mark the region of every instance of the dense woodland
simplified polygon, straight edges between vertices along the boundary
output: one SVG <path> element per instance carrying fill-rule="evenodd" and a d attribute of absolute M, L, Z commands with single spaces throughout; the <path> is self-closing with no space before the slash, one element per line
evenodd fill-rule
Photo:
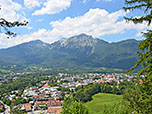
<path fill-rule="evenodd" d="M 81 86 L 77 87 L 75 92 L 73 92 L 73 97 L 76 101 L 80 101 L 84 102 L 84 103 L 92 100 L 92 96 L 98 93 L 107 93 L 120 95 L 124 93 L 126 91 L 124 90 L 130 87 L 133 87 L 134 83 L 135 82 L 131 82 L 125 81 L 123 82 L 122 82 L 119 84 L 118 84 L 115 82 L 106 83 L 96 84 L 92 84 L 85 86 Z"/>

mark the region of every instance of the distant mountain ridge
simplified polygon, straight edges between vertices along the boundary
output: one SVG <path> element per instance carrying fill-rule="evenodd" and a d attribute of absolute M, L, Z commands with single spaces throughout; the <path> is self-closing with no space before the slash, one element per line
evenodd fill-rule
<path fill-rule="evenodd" d="M 100 39 L 96 39 L 91 36 L 84 34 L 79 34 L 81 35 L 74 36 L 67 39 L 62 39 L 52 44 L 45 43 L 39 40 L 29 42 L 5 49 L 1 49 L 0 52 L 0 61 L 3 61 L 0 65 L 4 65 L 5 63 L 10 64 L 24 65 L 27 66 L 32 65 L 36 65 L 45 67 L 53 69 L 67 69 L 67 68 L 75 70 L 77 69 L 92 68 L 101 68 L 99 67 L 113 68 L 128 69 L 132 66 L 134 65 L 137 60 L 137 53 L 136 55 L 137 48 L 139 41 L 137 41 L 133 39 L 123 41 L 115 43 L 109 43 L 105 41 Z"/>

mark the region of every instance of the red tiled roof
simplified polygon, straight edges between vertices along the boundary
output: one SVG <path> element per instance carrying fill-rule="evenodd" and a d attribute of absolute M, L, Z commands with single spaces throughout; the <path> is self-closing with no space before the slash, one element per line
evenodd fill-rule
<path fill-rule="evenodd" d="M 94 81 L 90 81 L 90 83 L 94 83 Z"/>
<path fill-rule="evenodd" d="M 62 104 L 65 102 L 62 100 L 59 102 Z"/>
<path fill-rule="evenodd" d="M 56 100 L 56 102 L 61 102 L 58 100 Z"/>
<path fill-rule="evenodd" d="M 38 104 L 43 103 L 40 101 L 35 102 Z"/>
<path fill-rule="evenodd" d="M 51 101 L 46 101 L 47 103 L 51 103 Z"/>
<path fill-rule="evenodd" d="M 13 101 L 15 101 L 15 99 L 10 100 Z"/>
<path fill-rule="evenodd" d="M 38 104 L 43 103 L 47 103 L 48 104 L 52 101 L 37 101 L 36 103 Z"/>
<path fill-rule="evenodd" d="M 52 104 L 47 105 L 50 107 L 51 107 L 54 105 Z"/>
<path fill-rule="evenodd" d="M 139 82 L 143 82 L 144 81 L 140 79 Z"/>
<path fill-rule="evenodd" d="M 41 81 L 41 83 L 45 83 L 50 81 L 48 80 L 43 80 L 45 81 Z"/>
<path fill-rule="evenodd" d="M 51 101 L 51 103 L 55 103 L 55 101 Z"/>
<path fill-rule="evenodd" d="M 31 109 L 31 105 L 29 103 L 25 103 L 27 104 L 24 104 L 24 106 L 26 110 L 26 111 L 30 111 Z"/>
<path fill-rule="evenodd" d="M 123 80 L 124 79 L 120 79 L 121 83 Z"/>
<path fill-rule="evenodd" d="M 104 80 L 97 80 L 100 82 L 104 83 Z"/>
<path fill-rule="evenodd" d="M 61 114 L 62 108 L 58 107 L 60 108 L 50 108 L 48 109 L 48 113 L 50 113 Z"/>
<path fill-rule="evenodd" d="M 0 109 L 3 109 L 3 105 L 0 105 Z"/>
<path fill-rule="evenodd" d="M 46 84 L 42 87 L 46 88 L 50 88 L 50 86 Z"/>

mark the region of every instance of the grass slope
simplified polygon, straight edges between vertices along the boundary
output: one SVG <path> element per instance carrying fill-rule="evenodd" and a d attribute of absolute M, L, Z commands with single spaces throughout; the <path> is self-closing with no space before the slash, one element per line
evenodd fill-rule
<path fill-rule="evenodd" d="M 0 69 L 0 72 L 3 73 L 9 73 L 10 71 L 4 69 Z"/>
<path fill-rule="evenodd" d="M 103 114 L 103 109 L 104 111 L 105 106 L 109 106 L 109 107 L 116 103 L 118 103 L 122 98 L 122 96 L 120 95 L 110 94 L 100 93 L 98 94 L 97 94 L 93 96 L 93 100 L 89 102 L 85 103 L 86 106 L 89 110 L 90 114 Z"/>

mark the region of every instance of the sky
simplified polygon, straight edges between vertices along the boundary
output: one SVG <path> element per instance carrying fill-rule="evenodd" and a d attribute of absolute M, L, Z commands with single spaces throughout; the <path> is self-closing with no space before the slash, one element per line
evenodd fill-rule
<path fill-rule="evenodd" d="M 140 16 L 142 12 L 138 10 L 134 11 L 129 11 L 125 12 L 122 8 L 125 4 L 125 0 L 0 0 L 0 4 L 1 8 L 0 13 L 0 17 L 8 20 L 9 21 L 22 21 L 26 20 L 30 23 L 26 26 L 9 29 L 17 33 L 17 37 L 7 39 L 6 35 L 0 32 L 0 48 L 5 48 L 17 45 L 26 42 L 39 39 L 50 44 L 63 38 L 67 38 L 84 33 L 88 35 L 92 35 L 95 39 L 96 38 L 102 39 L 109 42 L 116 42 L 128 39 L 132 39 L 141 40 L 145 38 L 141 34 L 141 32 L 146 30 L 151 27 L 144 23 L 142 24 L 136 24 L 136 25 L 131 22 L 127 23 L 124 19 L 124 16 L 128 16 L 130 17 L 135 15 Z"/>

